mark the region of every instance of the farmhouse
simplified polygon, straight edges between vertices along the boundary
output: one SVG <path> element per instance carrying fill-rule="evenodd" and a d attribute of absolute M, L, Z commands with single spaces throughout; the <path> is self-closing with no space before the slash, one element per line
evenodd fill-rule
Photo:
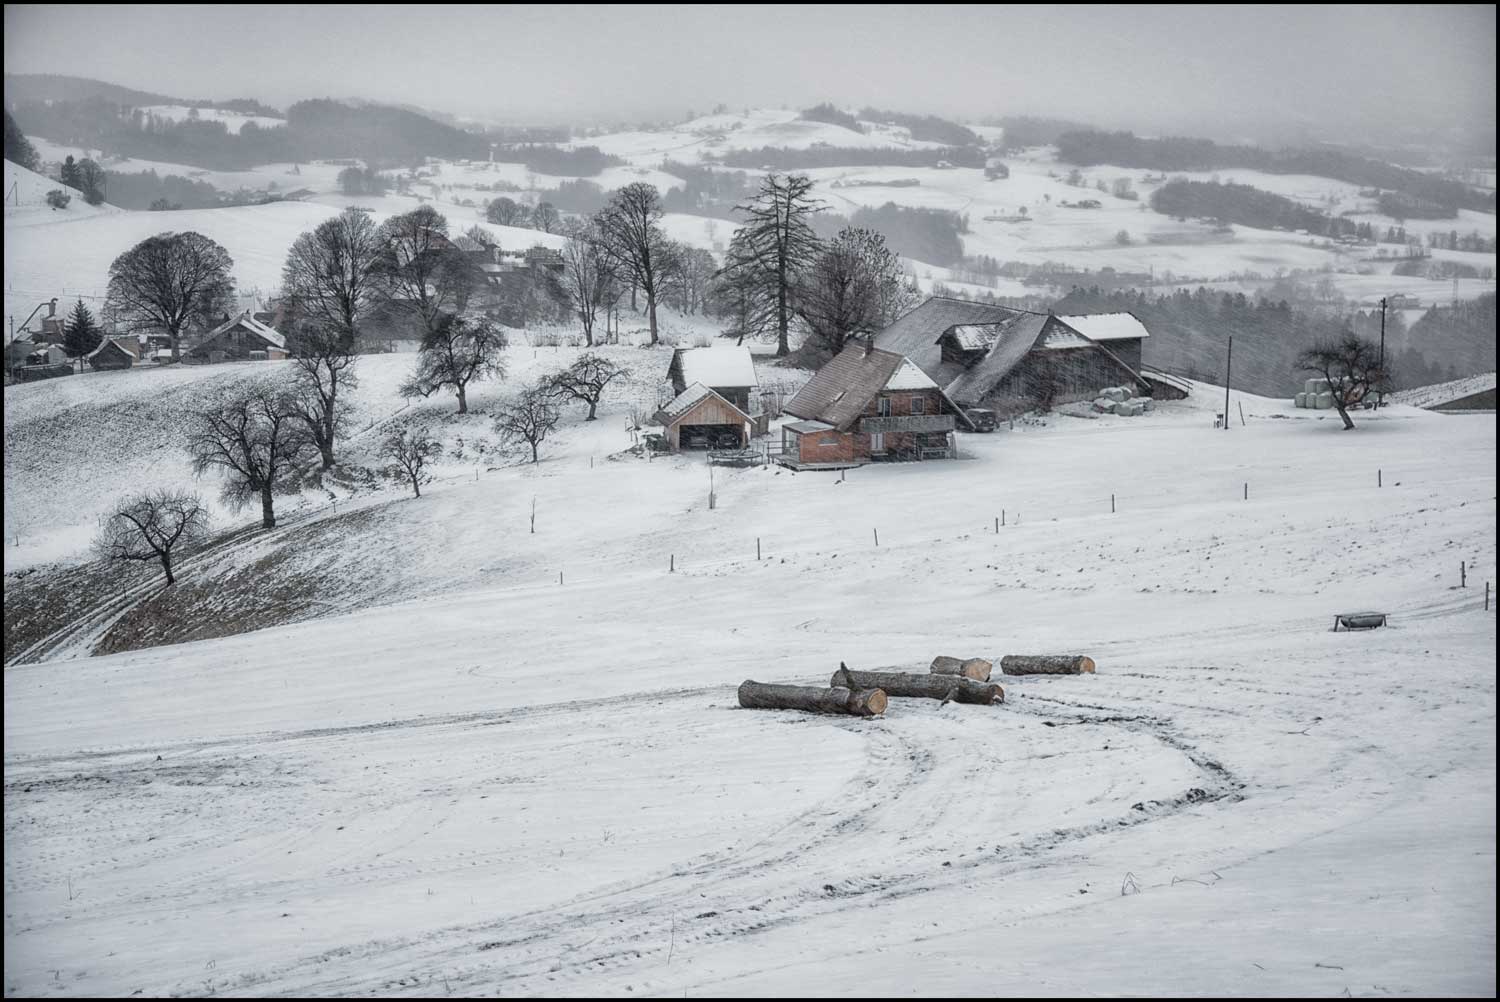
<path fill-rule="evenodd" d="M 255 318 L 248 310 L 233 318 L 226 318 L 224 322 L 206 334 L 200 342 L 185 355 L 187 362 L 214 363 L 229 361 L 286 359 L 288 355 L 285 339 L 278 331 Z"/>
<path fill-rule="evenodd" d="M 802 420 L 783 425 L 783 464 L 796 469 L 839 468 L 872 461 L 952 458 L 957 454 L 953 431 L 960 426 L 972 430 L 972 422 L 944 391 L 914 363 L 901 354 L 876 348 L 866 339 L 854 339 L 842 352 L 820 369 L 785 407 L 787 413 Z"/>
<path fill-rule="evenodd" d="M 964 407 L 983 406 L 1007 415 L 1095 397 L 1104 387 L 1126 384 L 1149 396 L 1154 385 L 1139 374 L 1139 361 L 1127 361 L 1112 349 L 1118 344 L 1132 360 L 1139 359 L 1143 339 L 1149 335 L 1138 319 L 1127 313 L 1067 318 L 934 296 L 875 335 L 877 348 L 903 353 L 952 399 Z M 1102 336 L 1101 342 L 1079 329 L 1086 326 Z"/>

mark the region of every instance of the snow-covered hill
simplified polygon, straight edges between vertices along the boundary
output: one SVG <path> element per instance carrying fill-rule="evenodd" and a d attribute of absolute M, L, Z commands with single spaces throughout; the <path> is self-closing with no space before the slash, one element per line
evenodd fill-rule
<path fill-rule="evenodd" d="M 1495 577 L 1495 421 L 1389 407 L 1346 434 L 1325 414 L 1242 395 L 1247 424 L 1214 429 L 1219 393 L 1200 384 L 1193 398 L 1136 418 L 1063 417 L 960 440 L 965 459 L 809 475 L 763 467 L 714 471 L 715 507 L 701 457 L 602 459 L 629 444 L 621 398 L 589 426 L 574 416 L 542 462 L 450 477 L 414 500 L 372 496 L 232 547 L 166 601 L 224 603 L 203 625 L 328 603 L 315 621 L 149 650 L 6 670 L 6 985 L 9 994 L 836 994 L 875 985 L 944 994 L 1208 994 L 1488 994 L 1494 990 L 1495 622 L 1475 586 Z M 923 669 L 933 655 L 1085 651 L 1099 662 L 1096 676 L 1005 679 L 1007 702 L 994 708 L 898 699 L 878 721 L 737 709 L 733 692 L 743 678 L 823 684 L 838 663 Z M 1366 633 L 1328 632 L 1336 611 L 1389 611 L 1390 627 Z M 469 424 L 452 421 L 447 439 L 477 461 Z"/>

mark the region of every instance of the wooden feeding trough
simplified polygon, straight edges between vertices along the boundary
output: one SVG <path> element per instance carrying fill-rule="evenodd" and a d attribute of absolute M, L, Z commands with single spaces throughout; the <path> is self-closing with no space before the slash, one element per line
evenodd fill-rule
<path fill-rule="evenodd" d="M 1376 612 L 1360 612 L 1339 614 L 1335 616 L 1333 632 L 1339 632 L 1341 628 L 1346 631 L 1365 630 L 1383 627 L 1387 625 L 1387 614 Z"/>

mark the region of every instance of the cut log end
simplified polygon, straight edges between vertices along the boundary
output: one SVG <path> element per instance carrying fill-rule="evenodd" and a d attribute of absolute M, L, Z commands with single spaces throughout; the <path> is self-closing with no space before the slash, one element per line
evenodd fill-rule
<path fill-rule="evenodd" d="M 885 711 L 887 704 L 886 694 L 878 689 L 861 689 L 855 690 L 836 684 L 828 688 L 758 683 L 747 679 L 738 689 L 738 700 L 741 708 L 792 709 L 818 713 L 845 714 L 860 716 L 877 716 Z"/>

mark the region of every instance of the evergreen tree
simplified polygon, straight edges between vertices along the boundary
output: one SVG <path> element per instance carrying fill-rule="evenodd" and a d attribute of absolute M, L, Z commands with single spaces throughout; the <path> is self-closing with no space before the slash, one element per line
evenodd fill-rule
<path fill-rule="evenodd" d="M 34 148 L 14 120 L 10 113 L 6 110 L 4 130 L 4 158 L 13 162 L 29 170 L 36 171 L 39 166 L 39 158 Z"/>
<path fill-rule="evenodd" d="M 64 335 L 63 348 L 70 357 L 77 358 L 87 355 L 96 349 L 103 340 L 103 329 L 80 298 L 76 303 L 63 328 Z"/>

